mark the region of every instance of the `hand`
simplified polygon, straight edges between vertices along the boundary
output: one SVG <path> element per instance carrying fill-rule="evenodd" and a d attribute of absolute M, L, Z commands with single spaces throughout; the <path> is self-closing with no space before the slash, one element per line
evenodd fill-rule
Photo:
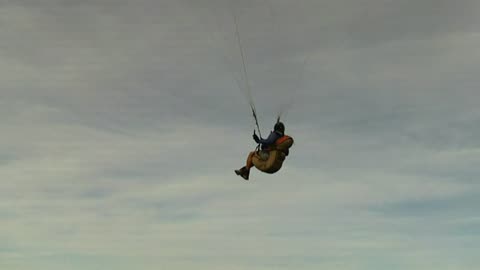
<path fill-rule="evenodd" d="M 254 133 L 253 135 L 253 139 L 254 139 L 256 143 L 259 143 L 260 141 L 259 137 Z"/>

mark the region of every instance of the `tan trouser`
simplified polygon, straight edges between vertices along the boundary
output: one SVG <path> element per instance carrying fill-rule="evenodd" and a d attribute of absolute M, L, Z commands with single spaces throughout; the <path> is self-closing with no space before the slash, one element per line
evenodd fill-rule
<path fill-rule="evenodd" d="M 255 155 L 255 151 L 251 151 L 253 152 L 250 152 L 247 159 L 246 164 L 247 169 L 249 169 L 253 167 L 254 166 L 253 163 L 253 156 Z"/>

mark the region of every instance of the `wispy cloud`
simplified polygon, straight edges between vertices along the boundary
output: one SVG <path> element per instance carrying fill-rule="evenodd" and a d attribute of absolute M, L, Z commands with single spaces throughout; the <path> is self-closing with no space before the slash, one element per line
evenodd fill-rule
<path fill-rule="evenodd" d="M 15 269 L 246 269 L 475 269 L 480 265 L 475 252 L 478 247 L 477 185 L 479 140 L 478 68 L 480 37 L 475 29 L 479 26 L 477 1 L 323 1 L 248 1 L 237 3 L 212 0 L 188 1 L 65 1 L 47 0 L 43 1 L 8 1 L 0 5 L 0 59 L 0 180 L 0 268 Z M 249 183 L 236 176 L 232 171 L 244 165 L 247 153 L 253 149 L 251 113 L 235 79 L 241 80 L 241 66 L 230 7 L 235 9 L 247 58 L 247 65 L 264 132 L 268 131 L 280 104 L 293 99 L 293 105 L 284 119 L 295 143 L 282 171 L 269 176 L 253 170 Z"/>

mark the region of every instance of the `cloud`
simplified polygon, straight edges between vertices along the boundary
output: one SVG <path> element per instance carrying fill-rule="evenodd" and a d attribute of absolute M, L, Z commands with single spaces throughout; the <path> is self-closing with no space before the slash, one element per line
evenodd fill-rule
<path fill-rule="evenodd" d="M 239 4 L 208 0 L 192 1 L 72 1 L 11 1 L 0 4 L 1 73 L 0 130 L 4 139 L 0 143 L 0 267 L 8 269 L 134 269 L 188 269 L 293 269 L 472 269 L 479 265 L 473 250 L 478 250 L 475 212 L 478 139 L 478 42 L 477 1 L 346 1 L 245 1 Z M 250 138 L 253 125 L 248 105 L 243 96 L 240 58 L 230 7 L 236 12 L 249 75 L 264 134 L 270 129 L 280 104 L 293 99 L 293 104 L 284 119 L 295 144 L 281 172 L 270 176 L 252 170 L 252 181 L 246 182 L 232 172 L 245 163 L 246 155 L 255 146 Z"/>

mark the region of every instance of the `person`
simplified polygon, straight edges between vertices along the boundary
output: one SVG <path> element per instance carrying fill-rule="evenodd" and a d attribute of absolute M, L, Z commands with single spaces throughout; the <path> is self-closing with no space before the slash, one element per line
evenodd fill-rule
<path fill-rule="evenodd" d="M 278 121 L 274 126 L 273 130 L 266 139 L 259 138 L 254 131 L 253 137 L 254 141 L 260 145 L 262 152 L 268 155 L 268 152 L 277 141 L 284 136 L 285 128 L 284 124 L 282 122 Z M 253 158 L 257 151 L 253 151 L 249 153 L 245 166 L 235 171 L 236 174 L 247 180 L 249 179 L 250 169 L 254 166 L 253 162 Z M 288 148 L 285 154 L 288 155 Z"/>

